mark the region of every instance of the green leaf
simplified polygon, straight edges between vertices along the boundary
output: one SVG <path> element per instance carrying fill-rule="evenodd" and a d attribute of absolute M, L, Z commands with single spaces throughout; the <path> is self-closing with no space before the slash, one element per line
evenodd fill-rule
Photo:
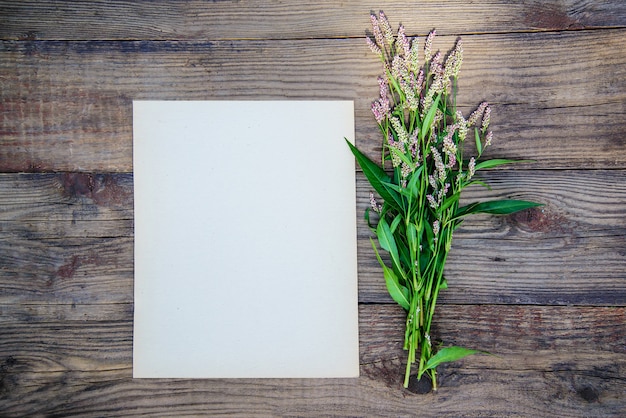
<path fill-rule="evenodd" d="M 390 227 L 385 218 L 380 218 L 377 228 L 377 236 L 380 244 L 383 249 L 389 252 L 393 256 L 394 254 L 397 255 L 397 249 L 395 241 Z"/>
<path fill-rule="evenodd" d="M 390 84 L 399 94 L 403 99 L 405 96 L 403 91 L 398 82 L 393 76 L 390 71 L 387 71 L 387 78 L 390 82 Z"/>
<path fill-rule="evenodd" d="M 398 250 L 396 244 L 393 234 L 387 222 L 383 216 L 379 221 L 376 233 L 380 246 L 390 254 L 393 263 L 398 272 L 402 272 L 401 267 Z"/>
<path fill-rule="evenodd" d="M 393 300 L 397 302 L 401 306 L 408 311 L 410 307 L 409 299 L 409 293 L 408 289 L 400 284 L 398 279 L 394 272 L 385 265 L 377 249 L 373 239 L 370 237 L 370 241 L 375 252 L 377 259 L 383 270 L 386 286 L 389 293 Z"/>
<path fill-rule="evenodd" d="M 390 178 L 383 169 L 373 162 L 349 141 L 346 139 L 347 143 L 355 157 L 357 162 L 371 185 L 386 203 L 398 210 L 401 210 L 403 206 L 401 197 L 394 191 L 387 186 L 390 184 Z"/>
<path fill-rule="evenodd" d="M 439 93 L 433 102 L 430 108 L 422 121 L 422 125 L 419 134 L 420 139 L 423 140 L 428 132 L 434 119 L 436 112 L 438 108 L 439 101 L 441 97 L 441 93 Z"/>
<path fill-rule="evenodd" d="M 373 209 L 370 207 L 366 207 L 365 211 L 364 212 L 364 218 L 367 223 L 368 227 L 373 231 L 375 231 L 375 229 L 370 220 L 370 211 Z"/>
<path fill-rule="evenodd" d="M 427 370 L 436 368 L 440 364 L 446 362 L 452 362 L 473 354 L 482 353 L 486 353 L 481 351 L 477 350 L 468 349 L 463 347 L 456 346 L 452 346 L 441 349 L 432 357 L 428 361 L 424 367 L 422 373 Z"/>
<path fill-rule="evenodd" d="M 407 185 L 407 189 L 410 191 L 411 195 L 413 198 L 417 198 L 419 194 L 419 189 L 417 185 L 424 167 L 422 164 L 421 166 L 416 169 L 411 175 L 410 177 L 411 177 Z"/>
<path fill-rule="evenodd" d="M 480 185 L 488 189 L 488 190 L 492 190 L 490 186 L 485 182 L 481 180 L 475 179 L 471 181 L 463 186 L 463 187 L 467 187 L 476 184 Z"/>
<path fill-rule="evenodd" d="M 424 231 L 426 235 L 426 243 L 431 252 L 435 251 L 434 250 L 434 235 L 431 224 L 429 222 L 425 221 L 423 222 L 424 230 Z"/>
<path fill-rule="evenodd" d="M 534 160 L 521 160 L 501 159 L 493 159 L 489 160 L 483 161 L 475 165 L 475 170 L 486 169 L 492 168 L 498 166 L 506 164 L 531 162 Z"/>
<path fill-rule="evenodd" d="M 456 218 L 476 213 L 484 213 L 500 215 L 504 215 L 509 214 L 530 208 L 535 207 L 543 206 L 543 204 L 534 202 L 519 200 L 495 200 L 479 203 L 475 203 L 458 208 L 455 214 L 455 218 Z"/>
<path fill-rule="evenodd" d="M 397 227 L 402 220 L 402 218 L 400 214 L 398 214 L 394 219 L 391 224 L 390 226 L 390 230 L 392 234 L 396 232 L 395 231 Z"/>
<path fill-rule="evenodd" d="M 409 158 L 406 154 L 395 147 L 390 146 L 386 147 L 389 149 L 391 153 L 395 154 L 402 162 L 406 163 L 409 167 L 413 168 L 415 165 Z"/>
<path fill-rule="evenodd" d="M 456 192 L 455 194 L 446 198 L 445 199 L 441 206 L 438 210 L 439 213 L 443 212 L 460 199 L 460 192 Z"/>
<path fill-rule="evenodd" d="M 401 187 L 393 183 L 385 183 L 385 186 L 391 190 L 394 191 L 399 194 L 408 197 L 406 198 L 411 198 L 411 195 L 408 189 L 406 188 Z"/>
<path fill-rule="evenodd" d="M 416 227 L 413 223 L 409 223 L 407 227 L 407 239 L 411 253 L 415 253 L 417 250 L 417 231 Z"/>
<path fill-rule="evenodd" d="M 386 267 L 383 270 L 385 281 L 386 286 L 389 293 L 393 300 L 395 301 L 406 310 L 408 311 L 410 307 L 409 299 L 409 292 L 407 288 L 399 284 L 398 278 L 392 270 Z"/>
<path fill-rule="evenodd" d="M 370 236 L 370 241 L 373 248 L 375 252 L 376 257 L 381 267 L 384 269 L 386 266 L 382 259 L 383 258 L 381 258 L 375 243 L 373 239 Z"/>
<path fill-rule="evenodd" d="M 482 153 L 482 142 L 480 137 L 478 128 L 475 128 L 475 137 L 476 147 L 478 155 L 479 157 Z"/>

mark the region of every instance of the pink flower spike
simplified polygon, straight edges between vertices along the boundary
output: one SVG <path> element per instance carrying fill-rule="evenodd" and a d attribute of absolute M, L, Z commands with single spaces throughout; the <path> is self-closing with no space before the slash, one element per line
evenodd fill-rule
<path fill-rule="evenodd" d="M 444 181 L 446 177 L 446 172 L 442 157 L 438 150 L 434 147 L 431 146 L 431 153 L 433 157 L 435 163 L 435 167 L 437 172 L 438 180 L 440 181 Z"/>
<path fill-rule="evenodd" d="M 387 97 L 389 93 L 389 88 L 387 80 L 384 78 L 379 76 L 377 80 L 379 85 L 379 91 L 381 99 L 383 98 L 387 98 Z"/>
<path fill-rule="evenodd" d="M 437 190 L 437 184 L 434 176 L 432 174 L 428 176 L 428 180 L 431 187 L 435 190 Z"/>
<path fill-rule="evenodd" d="M 447 167 L 449 168 L 453 168 L 456 164 L 457 160 L 456 159 L 456 155 L 452 153 L 450 154 L 448 154 L 448 162 Z"/>
<path fill-rule="evenodd" d="M 424 86 L 424 72 L 423 68 L 420 68 L 417 79 L 415 87 L 415 89 L 418 93 L 421 92 Z"/>
<path fill-rule="evenodd" d="M 420 67 L 419 62 L 419 45 L 417 39 L 413 38 L 411 41 L 410 51 L 409 56 L 409 60 L 410 66 L 412 71 L 416 71 Z"/>
<path fill-rule="evenodd" d="M 427 195 L 426 197 L 428 201 L 431 208 L 436 209 L 438 206 L 438 204 L 435 199 L 432 195 Z"/>
<path fill-rule="evenodd" d="M 368 46 L 372 52 L 381 57 L 382 57 L 382 52 L 381 50 L 372 39 L 368 36 L 367 35 L 366 40 Z"/>
<path fill-rule="evenodd" d="M 462 41 L 460 38 L 457 42 L 455 49 L 455 54 L 456 56 L 454 70 L 454 77 L 458 77 L 462 63 L 463 59 L 463 48 Z"/>
<path fill-rule="evenodd" d="M 476 164 L 474 156 L 473 158 L 472 156 L 468 164 L 468 179 L 472 178 L 474 176 L 475 172 L 475 164 Z"/>
<path fill-rule="evenodd" d="M 371 191 L 370 194 L 370 204 L 373 211 L 379 214 L 382 210 L 382 205 L 378 204 L 376 199 L 375 198 L 373 193 Z"/>
<path fill-rule="evenodd" d="M 477 124 L 478 120 L 484 113 L 486 108 L 487 108 L 488 104 L 487 102 L 482 102 L 477 109 L 473 112 L 471 114 L 467 121 L 467 126 L 469 127 L 474 126 Z"/>
<path fill-rule="evenodd" d="M 435 74 L 436 76 L 443 77 L 444 73 L 444 69 L 442 61 L 443 61 L 443 56 L 440 51 L 437 51 L 431 60 L 431 65 L 429 71 L 431 74 Z"/>
<path fill-rule="evenodd" d="M 379 23 L 385 39 L 386 40 L 389 47 L 393 46 L 395 40 L 393 34 L 393 32 L 386 16 L 382 10 L 379 13 Z"/>
<path fill-rule="evenodd" d="M 384 37 L 383 37 L 379 23 L 375 15 L 371 14 L 370 18 L 372 25 L 372 29 L 375 40 L 378 46 L 382 47 L 384 44 Z"/>
<path fill-rule="evenodd" d="M 490 122 L 491 106 L 487 105 L 484 112 L 482 120 L 482 124 L 481 129 L 483 133 L 487 131 Z"/>
<path fill-rule="evenodd" d="M 410 60 L 410 44 L 408 39 L 405 34 L 405 29 L 403 25 L 400 25 L 398 31 L 397 39 L 397 43 L 402 46 L 405 59 L 406 60 Z"/>
<path fill-rule="evenodd" d="M 492 131 L 488 131 L 486 135 L 485 147 L 490 146 L 493 138 L 493 134 Z"/>
<path fill-rule="evenodd" d="M 371 109 L 378 124 L 381 124 L 387 115 L 389 111 L 389 109 L 382 100 L 377 100 L 372 103 Z"/>
<path fill-rule="evenodd" d="M 425 42 L 424 49 L 424 58 L 426 62 L 430 61 L 431 57 L 432 57 L 431 52 L 432 54 L 432 46 L 433 40 L 436 35 L 436 30 L 434 30 L 429 33 Z"/>

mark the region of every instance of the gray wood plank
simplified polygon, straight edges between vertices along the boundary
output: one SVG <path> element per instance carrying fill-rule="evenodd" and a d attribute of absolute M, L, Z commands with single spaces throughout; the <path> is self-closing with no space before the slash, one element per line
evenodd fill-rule
<path fill-rule="evenodd" d="M 178 39 L 276 39 L 350 37 L 361 36 L 368 27 L 370 11 L 384 10 L 394 26 L 401 22 L 409 29 L 423 34 L 433 28 L 444 34 L 554 30 L 575 30 L 585 28 L 626 27 L 626 8 L 622 2 L 585 1 L 522 1 L 513 3 L 490 0 L 477 3 L 456 0 L 443 2 L 379 1 L 350 0 L 339 3 L 326 0 L 308 3 L 260 0 L 247 1 L 243 4 L 237 1 L 221 1 L 209 2 L 197 1 L 178 2 L 162 1 L 139 2 L 121 1 L 47 2 L 31 1 L 4 1 L 0 10 L 0 39 L 70 39 L 74 40 L 115 39 L 165 40 Z"/>
<path fill-rule="evenodd" d="M 619 308 L 465 306 L 449 305 L 440 309 L 433 332 L 448 344 L 460 344 L 489 350 L 498 356 L 474 356 L 439 368 L 441 388 L 436 394 L 414 395 L 401 389 L 404 354 L 400 347 L 403 319 L 400 309 L 391 305 L 361 305 L 360 312 L 361 378 L 354 379 L 131 379 L 132 342 L 132 311 L 129 304 L 80 305 L 13 304 L 0 306 L 3 330 L 0 347 L 0 400 L 5 415 L 88 416 L 119 415 L 143 415 L 175 416 L 193 414 L 266 416 L 270 415 L 411 416 L 423 408 L 436 415 L 451 416 L 553 415 L 564 416 L 618 416 L 623 411 L 626 386 L 622 378 L 626 364 L 624 337 L 625 309 Z"/>
<path fill-rule="evenodd" d="M 534 171 L 496 170 L 485 176 L 492 186 L 492 192 L 479 188 L 466 190 L 465 202 L 490 198 L 524 198 L 544 202 L 546 206 L 506 217 L 482 216 L 470 217 L 456 233 L 446 272 L 450 288 L 441 295 L 441 303 L 626 305 L 626 177 L 624 171 Z M 0 227 L 3 233 L 1 238 L 0 303 L 33 301 L 67 303 L 80 302 L 107 303 L 132 301 L 133 247 L 132 174 L 109 174 L 105 175 L 62 173 L 58 174 L 0 174 Z M 359 277 L 359 298 L 362 303 L 390 303 L 379 266 L 369 243 L 370 232 L 361 216 L 369 200 L 369 186 L 359 173 L 357 187 Z"/>
<path fill-rule="evenodd" d="M 4 80 L 0 95 L 0 130 L 4 136 L 0 144 L 0 172 L 39 171 L 132 172 L 132 99 L 196 100 L 323 99 L 355 100 L 356 142 L 373 157 L 380 146 L 379 132 L 369 109 L 377 94 L 376 76 L 380 65 L 361 39 L 335 39 L 331 40 L 186 42 L 71 42 L 5 41 L 0 44 L 0 72 Z M 622 45 L 624 29 L 551 33 L 479 35 L 465 37 L 465 58 L 460 80 L 459 106 L 467 113 L 485 98 L 493 103 L 494 156 L 538 160 L 528 168 L 626 168 L 626 158 L 623 133 L 626 125 L 626 53 Z M 454 36 L 443 37 L 438 45 L 444 50 L 453 44 Z"/>

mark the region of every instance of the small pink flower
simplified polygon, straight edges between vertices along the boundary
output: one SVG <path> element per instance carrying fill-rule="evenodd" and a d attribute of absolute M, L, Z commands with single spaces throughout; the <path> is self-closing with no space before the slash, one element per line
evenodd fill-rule
<path fill-rule="evenodd" d="M 404 162 L 403 161 L 401 168 L 401 175 L 403 179 L 406 179 L 413 170 L 412 169 L 409 165 Z"/>
<path fill-rule="evenodd" d="M 398 44 L 402 47 L 405 59 L 410 59 L 410 43 L 408 39 L 405 34 L 405 29 L 403 25 L 400 25 L 398 31 L 397 40 L 397 44 Z"/>
<path fill-rule="evenodd" d="M 418 138 L 419 132 L 416 128 L 411 135 L 409 139 L 410 148 L 411 154 L 414 160 L 414 161 L 418 162 L 420 159 L 420 154 Z"/>
<path fill-rule="evenodd" d="M 381 50 L 375 42 L 368 36 L 367 35 L 366 40 L 367 44 L 371 51 L 380 57 L 384 56 L 383 55 Z"/>
<path fill-rule="evenodd" d="M 475 126 L 477 123 L 479 118 L 481 118 L 484 113 L 486 108 L 488 107 L 488 103 L 486 102 L 482 102 L 477 109 L 473 112 L 471 114 L 467 121 L 467 125 L 468 127 Z"/>
<path fill-rule="evenodd" d="M 370 15 L 370 19 L 372 24 L 372 29 L 377 45 L 382 47 L 384 44 L 384 38 L 378 21 L 375 15 L 371 14 L 373 15 Z"/>
<path fill-rule="evenodd" d="M 444 181 L 446 177 L 446 172 L 442 157 L 438 150 L 434 147 L 431 147 L 431 152 L 433 156 L 433 158 L 435 162 L 435 168 L 436 168 L 439 181 Z"/>
<path fill-rule="evenodd" d="M 492 141 L 493 135 L 492 131 L 488 131 L 486 135 L 486 138 L 485 147 L 488 146 L 490 146 Z"/>
<path fill-rule="evenodd" d="M 381 124 L 382 122 L 385 118 L 386 112 L 384 107 L 381 103 L 380 100 L 377 100 L 372 103 L 371 108 L 373 114 L 378 124 Z"/>
<path fill-rule="evenodd" d="M 459 126 L 458 131 L 458 139 L 459 143 L 463 142 L 467 136 L 468 130 L 468 125 L 466 120 L 465 120 L 461 111 L 457 111 L 456 113 L 457 125 Z"/>
<path fill-rule="evenodd" d="M 394 42 L 393 30 L 392 30 L 387 18 L 383 11 L 379 11 L 379 18 L 378 20 L 385 39 L 386 40 L 389 47 L 393 46 Z"/>
<path fill-rule="evenodd" d="M 412 39 L 411 43 L 411 47 L 408 60 L 410 64 L 410 68 L 414 71 L 415 71 L 420 67 L 419 62 L 419 45 L 417 39 Z"/>
<path fill-rule="evenodd" d="M 371 191 L 370 194 L 370 203 L 372 210 L 376 213 L 380 214 L 382 210 L 382 205 L 378 204 L 378 203 L 373 193 Z"/>
<path fill-rule="evenodd" d="M 432 30 L 429 34 L 426 39 L 424 47 L 424 57 L 425 61 L 429 62 L 432 56 L 431 54 L 432 52 L 432 46 L 433 40 L 436 35 L 436 30 Z"/>
<path fill-rule="evenodd" d="M 401 145 L 407 144 L 409 141 L 409 135 L 407 131 L 400 120 L 396 117 L 395 116 L 390 119 L 390 120 L 399 141 Z M 403 151 L 405 150 L 401 149 L 399 150 Z"/>
<path fill-rule="evenodd" d="M 482 124 L 481 129 L 483 133 L 487 131 L 490 122 L 491 106 L 487 105 L 484 112 L 482 120 Z"/>
<path fill-rule="evenodd" d="M 438 205 L 438 204 L 432 195 L 427 195 L 426 197 L 428 201 L 431 208 L 436 209 L 437 209 Z"/>
<path fill-rule="evenodd" d="M 433 189 L 433 190 L 437 190 L 437 185 L 435 177 L 432 174 L 428 176 L 428 180 L 430 185 Z"/>
<path fill-rule="evenodd" d="M 475 158 L 473 157 L 472 156 L 468 164 L 468 179 L 472 178 L 474 176 L 475 172 Z"/>

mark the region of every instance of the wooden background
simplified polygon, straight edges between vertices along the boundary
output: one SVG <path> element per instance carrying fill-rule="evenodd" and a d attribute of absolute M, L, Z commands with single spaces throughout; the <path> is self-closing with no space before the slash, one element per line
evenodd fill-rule
<path fill-rule="evenodd" d="M 621 1 L 447 1 L 326 1 L 137 1 L 1 1 L 0 6 L 0 416 L 215 415 L 268 416 L 625 416 L 626 407 L 626 3 Z M 467 200 L 497 196 L 538 200 L 546 206 L 507 217 L 476 216 L 458 231 L 447 267 L 450 289 L 443 293 L 435 320 L 434 339 L 493 352 L 499 356 L 475 356 L 440 368 L 440 391 L 418 396 L 400 388 L 405 355 L 401 348 L 403 314 L 387 294 L 360 215 L 367 204 L 369 188 L 361 173 L 357 173 L 359 223 L 360 379 L 132 380 L 133 244 L 132 99 L 346 99 L 355 101 L 357 143 L 374 157 L 381 142 L 368 106 L 376 98 L 379 63 L 363 42 L 371 10 L 385 10 L 395 28 L 402 21 L 410 34 L 422 36 L 435 27 L 440 35 L 435 46 L 447 51 L 458 35 L 464 38 L 465 56 L 460 82 L 459 104 L 468 111 L 484 99 L 493 103 L 494 144 L 489 157 L 530 158 L 537 162 L 488 172 L 493 191 L 467 190 Z"/>

